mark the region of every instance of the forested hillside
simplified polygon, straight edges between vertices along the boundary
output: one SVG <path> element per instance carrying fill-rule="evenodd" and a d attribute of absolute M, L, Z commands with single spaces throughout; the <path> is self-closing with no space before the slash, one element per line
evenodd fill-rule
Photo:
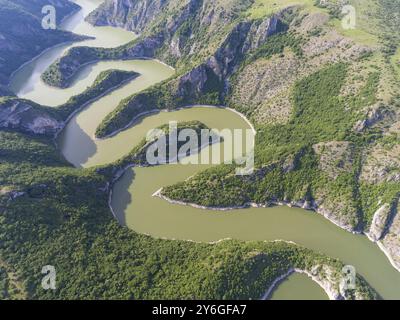
<path fill-rule="evenodd" d="M 24 63 L 30 60 L 48 48 L 55 45 L 65 42 L 78 40 L 82 38 L 67 32 L 56 30 L 44 30 L 41 25 L 44 14 L 42 14 L 42 8 L 46 5 L 53 5 L 56 9 L 56 13 L 57 23 L 60 23 L 64 17 L 78 10 L 79 6 L 67 0 L 36 0 L 32 1 L 26 0 L 0 0 L 0 85 L 8 85 L 10 75 Z"/>
<path fill-rule="evenodd" d="M 117 109 L 98 127 L 97 136 L 103 137 L 124 126 L 140 112 L 149 108 L 175 108 L 190 104 L 211 104 L 231 106 L 248 116 L 257 126 L 256 160 L 259 170 L 272 166 L 277 168 L 250 188 L 235 188 L 237 193 L 235 197 L 222 176 L 205 187 L 204 176 L 196 184 L 196 176 L 190 183 L 190 191 L 185 196 L 177 189 L 169 195 L 200 204 L 218 206 L 241 205 L 248 202 L 268 203 L 278 201 L 305 203 L 348 230 L 368 233 L 375 213 L 383 204 L 392 208 L 385 219 L 388 223 L 396 210 L 399 192 L 399 163 L 397 155 L 399 104 L 398 40 L 399 3 L 384 0 L 363 2 L 348 1 L 356 10 L 357 25 L 355 29 L 343 28 L 341 11 L 344 1 L 305 1 L 300 5 L 282 0 L 274 4 L 269 1 L 244 2 L 231 0 L 212 2 L 147 2 L 143 7 L 137 6 L 134 1 L 121 3 L 112 13 L 107 14 L 111 2 L 107 2 L 88 17 L 91 23 L 121 25 L 134 30 L 142 22 L 144 26 L 141 38 L 128 45 L 112 50 L 85 48 L 75 48 L 49 69 L 49 73 L 64 75 L 63 67 L 74 65 L 67 72 L 77 71 L 80 65 L 98 59 L 116 59 L 139 56 L 157 57 L 175 66 L 178 72 L 175 78 L 121 102 Z M 146 8 L 152 8 L 146 18 L 131 25 L 127 17 L 134 15 L 141 18 Z M 237 177 L 227 176 L 228 180 L 238 186 L 244 183 Z M 379 178 L 370 170 L 376 162 Z M 377 238 L 384 237 L 383 229 L 390 229 L 390 224 L 384 226 Z M 222 194 L 227 196 L 212 200 L 211 195 Z M 294 160 L 289 170 L 284 168 L 290 159 Z M 387 247 L 393 247 L 394 236 Z"/>
<path fill-rule="evenodd" d="M 64 66 L 72 64 L 76 67 L 93 59 L 143 56 L 156 57 L 177 67 L 177 77 L 121 102 L 117 109 L 98 127 L 97 136 L 103 137 L 124 126 L 140 112 L 149 108 L 171 109 L 190 104 L 210 104 L 230 106 L 245 114 L 257 127 L 256 154 L 257 172 L 253 178 L 240 178 L 233 175 L 234 168 L 214 169 L 179 185 L 163 190 L 172 198 L 208 206 L 226 207 L 248 203 L 271 204 L 281 201 L 316 210 L 346 230 L 367 233 L 374 240 L 381 240 L 398 265 L 400 216 L 397 212 L 400 190 L 399 131 L 400 81 L 398 49 L 400 10 L 400 1 L 304 1 L 300 2 L 259 0 L 253 1 L 194 1 L 145 2 L 145 7 L 137 6 L 135 1 L 121 2 L 111 14 L 107 9 L 112 3 L 107 2 L 88 17 L 92 23 L 117 25 L 136 30 L 143 23 L 142 37 L 130 44 L 111 51 L 87 48 L 77 48 L 61 59 Z M 355 12 L 356 28 L 344 28 L 341 10 L 344 4 L 353 5 Z M 146 8 L 152 8 L 144 20 L 139 20 L 132 24 L 129 16 L 141 17 Z M 63 74 L 62 67 L 51 70 Z"/>
<path fill-rule="evenodd" d="M 65 88 L 70 85 L 69 79 L 87 64 L 105 60 L 156 58 L 175 67 L 177 73 L 171 78 L 123 100 L 96 130 L 97 138 L 103 138 L 124 128 L 141 113 L 156 109 L 163 110 L 198 104 L 225 105 L 243 113 L 256 128 L 255 174 L 243 177 L 235 176 L 235 166 L 218 166 L 163 190 L 163 194 L 170 198 L 200 205 L 221 208 L 254 203 L 265 206 L 282 203 L 314 210 L 348 231 L 368 234 L 372 241 L 380 241 L 395 265 L 400 266 L 400 215 L 398 211 L 400 192 L 400 58 L 399 37 L 400 1 L 378 0 L 352 1 L 224 0 L 107 0 L 86 19 L 94 25 L 121 26 L 141 33 L 137 39 L 123 46 L 111 49 L 75 47 L 53 64 L 41 77 L 47 84 Z M 115 173 L 130 163 L 138 161 L 141 144 L 124 158 L 108 166 L 89 169 L 75 169 L 63 159 L 53 140 L 54 131 L 47 135 L 3 125 L 0 131 L 0 298 L 69 299 L 250 299 L 259 299 L 278 277 L 295 268 L 316 276 L 330 287 L 335 298 L 343 298 L 339 288 L 343 263 L 292 243 L 281 242 L 244 242 L 229 240 L 211 244 L 155 239 L 120 226 L 111 214 L 108 201 Z M 94 86 L 59 109 L 49 111 L 46 107 L 34 105 L 36 109 L 63 121 L 79 106 L 105 89 L 110 89 L 108 80 L 117 85 L 135 75 L 115 72 L 100 75 Z M 14 10 L 26 25 L 38 25 L 38 20 L 30 12 L 36 8 L 21 0 L 17 3 L 5 2 L 0 11 Z M 42 265 L 57 264 L 57 291 L 43 291 L 40 285 Z M 380 296 L 358 275 L 356 290 L 345 292 L 345 298 L 374 299 Z M 343 29 L 341 7 L 346 3 L 354 5 L 357 13 L 357 29 Z M 2 64 L 4 79 L 29 56 L 22 50 L 15 64 Z M 15 96 L 1 99 L 2 111 L 13 109 L 9 101 L 20 102 Z M 0 54 L 5 60 L 20 47 L 16 46 Z M 10 29 L 0 21 L 0 34 Z M 45 43 L 48 47 L 53 38 L 47 34 Z M 27 50 L 32 56 L 41 51 Z"/>

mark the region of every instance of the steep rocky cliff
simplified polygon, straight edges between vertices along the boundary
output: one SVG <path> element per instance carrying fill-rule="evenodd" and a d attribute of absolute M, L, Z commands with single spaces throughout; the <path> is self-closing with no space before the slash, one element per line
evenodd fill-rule
<path fill-rule="evenodd" d="M 203 103 L 208 104 L 222 104 L 224 98 L 228 93 L 230 86 L 229 79 L 238 69 L 248 53 L 256 50 L 265 44 L 269 37 L 287 28 L 286 17 L 294 12 L 291 7 L 263 20 L 255 20 L 233 23 L 224 36 L 216 43 L 220 44 L 213 53 L 201 63 L 187 71 L 183 67 L 174 79 L 165 84 L 164 94 L 156 101 L 151 97 L 152 93 L 160 97 L 156 92 L 139 94 L 121 103 L 114 113 L 110 114 L 97 132 L 98 137 L 104 137 L 112 133 L 115 128 L 116 121 L 119 127 L 126 127 L 135 116 L 145 111 L 149 111 L 149 107 L 155 109 L 180 107 L 189 104 Z M 173 43 L 173 39 L 177 38 L 176 33 L 169 42 L 164 36 L 158 37 L 156 42 L 149 41 L 150 37 L 146 38 L 127 50 L 127 57 L 135 56 L 138 52 L 143 53 L 143 46 L 154 44 L 158 47 L 160 42 L 164 44 L 155 55 L 166 58 L 171 57 L 171 47 L 168 43 Z M 198 53 L 193 53 L 182 57 L 185 59 L 193 55 L 193 59 L 200 57 Z M 190 46 L 195 46 L 195 40 Z"/>
<path fill-rule="evenodd" d="M 8 98 L 3 98 L 0 104 L 0 128 L 7 129 L 17 129 L 21 132 L 33 134 L 48 135 L 53 135 L 63 126 L 62 121 L 57 120 L 51 116 L 39 106 L 34 104 L 31 102 L 18 99 Z"/>
<path fill-rule="evenodd" d="M 67 87 L 70 79 L 80 68 L 84 64 L 103 59 L 153 58 L 155 57 L 171 65 L 183 70 L 189 65 L 204 63 L 204 59 L 215 53 L 225 40 L 230 31 L 237 25 L 241 12 L 247 8 L 251 2 L 234 0 L 224 1 L 216 1 L 206 0 L 202 1 L 190 0 L 188 1 L 169 1 L 162 11 L 153 22 L 146 23 L 147 18 L 137 16 L 138 21 L 145 26 L 140 32 L 141 36 L 138 40 L 118 48 L 107 50 L 99 48 L 74 48 L 50 67 L 44 74 L 43 79 L 47 84 L 60 87 Z M 119 2 L 106 2 L 106 6 L 116 6 L 116 15 L 123 11 L 124 4 L 128 3 L 145 5 L 146 1 L 133 1 Z M 111 14 L 103 6 L 92 14 L 107 15 Z M 97 19 L 93 18 L 88 20 L 96 25 Z M 57 77 L 50 77 L 54 73 Z"/>
<path fill-rule="evenodd" d="M 127 1 L 107 0 L 98 7 L 98 8 L 87 16 L 86 20 L 96 26 L 104 26 L 109 25 L 123 28 L 134 31 L 138 33 L 142 33 L 146 26 L 153 22 L 162 12 L 168 4 L 168 0 L 159 0 L 133 1 L 125 0 Z"/>
<path fill-rule="evenodd" d="M 381 245 L 382 245 L 387 255 L 391 260 L 392 264 L 400 271 L 400 220 L 399 203 L 397 202 L 392 205 L 391 215 L 389 215 L 389 220 L 384 231 L 383 237 L 381 241 Z"/>

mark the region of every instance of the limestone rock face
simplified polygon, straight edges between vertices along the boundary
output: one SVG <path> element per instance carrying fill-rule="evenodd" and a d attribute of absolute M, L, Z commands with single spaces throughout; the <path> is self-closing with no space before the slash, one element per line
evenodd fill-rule
<path fill-rule="evenodd" d="M 40 110 L 31 104 L 22 100 L 15 99 L 10 99 L 0 105 L 0 128 L 14 129 L 21 132 L 45 135 L 52 135 L 62 128 L 63 123 L 57 120 L 41 110 Z"/>
<path fill-rule="evenodd" d="M 297 272 L 306 274 L 323 288 L 328 295 L 331 300 L 343 300 L 346 298 L 342 294 L 340 288 L 340 280 L 336 271 L 331 266 L 325 265 L 315 265 L 306 270 L 296 270 Z"/>
<path fill-rule="evenodd" d="M 389 222 L 389 226 L 386 234 L 381 241 L 381 243 L 385 250 L 387 255 L 389 256 L 393 265 L 400 271 L 400 215 L 398 211 L 398 207 L 399 203 L 396 203 L 397 207 L 395 207 Z"/>
<path fill-rule="evenodd" d="M 400 145 L 395 145 L 387 149 L 385 146 L 378 144 L 370 149 L 365 156 L 363 163 L 362 171 L 360 176 L 361 180 L 370 183 L 376 184 L 384 182 L 400 182 Z"/>
<path fill-rule="evenodd" d="M 367 109 L 365 119 L 358 121 L 354 126 L 353 130 L 359 133 L 364 131 L 364 130 L 373 126 L 380 121 L 382 121 L 384 118 L 389 116 L 390 112 L 386 109 L 384 105 L 377 104 Z"/>
<path fill-rule="evenodd" d="M 123 1 L 117 0 L 107 0 L 94 11 L 85 19 L 89 22 L 96 26 L 104 26 L 109 25 L 118 27 L 122 27 L 126 29 L 141 33 L 145 26 L 153 21 L 167 5 L 168 1 L 164 0 L 159 0 L 155 1 L 151 0 L 140 1 L 124 0 Z"/>
<path fill-rule="evenodd" d="M 391 206 L 388 204 L 384 204 L 374 215 L 373 220 L 370 229 L 369 234 L 368 234 L 371 239 L 372 240 L 376 242 L 377 241 L 381 239 L 385 230 L 385 227 L 388 221 L 391 211 Z"/>
<path fill-rule="evenodd" d="M 293 273 L 305 274 L 320 286 L 327 294 L 330 300 L 346 300 L 350 299 L 361 300 L 365 300 L 370 298 L 369 293 L 362 290 L 360 290 L 360 286 L 356 283 L 355 291 L 353 291 L 354 297 L 350 297 L 347 291 L 343 288 L 344 279 L 342 276 L 341 270 L 328 264 L 313 264 L 306 268 L 295 268 L 290 270 L 281 277 L 276 280 L 263 297 L 262 299 L 268 299 L 271 293 L 278 283 L 289 276 Z M 379 297 L 372 290 L 371 293 L 375 299 Z"/>
<path fill-rule="evenodd" d="M 279 16 L 273 16 L 260 22 L 242 22 L 236 25 L 228 35 L 216 52 L 207 61 L 183 76 L 179 80 L 179 95 L 189 95 L 194 96 L 202 94 L 205 90 L 205 83 L 211 78 L 215 78 L 227 88 L 229 76 L 237 69 L 245 54 L 250 50 L 252 50 L 264 44 L 268 37 L 278 31 Z"/>

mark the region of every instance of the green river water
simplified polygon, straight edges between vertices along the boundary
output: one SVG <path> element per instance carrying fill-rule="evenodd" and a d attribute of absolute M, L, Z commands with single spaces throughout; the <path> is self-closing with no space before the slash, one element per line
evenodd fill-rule
<path fill-rule="evenodd" d="M 279 239 L 293 241 L 309 248 L 339 259 L 348 264 L 355 266 L 358 272 L 386 299 L 400 299 L 400 273 L 392 267 L 386 256 L 380 251 L 378 247 L 364 236 L 351 234 L 341 229 L 316 213 L 290 207 L 256 208 L 219 212 L 196 209 L 188 206 L 174 205 L 152 195 L 162 187 L 184 180 L 209 166 L 205 165 L 188 165 L 178 164 L 146 168 L 128 169 L 113 189 L 112 207 L 119 222 L 140 233 L 148 234 L 158 238 L 190 240 L 208 242 L 229 238 L 244 240 L 275 240 Z M 114 161 L 126 154 L 144 137 L 149 130 L 171 121 L 200 120 L 211 128 L 249 129 L 249 124 L 237 114 L 226 109 L 197 107 L 171 112 L 161 112 L 142 119 L 128 129 L 108 139 L 102 140 L 93 139 L 95 130 L 104 117 L 114 109 L 121 100 L 134 93 L 144 89 L 173 75 L 174 70 L 158 61 L 150 60 L 115 61 L 101 62 L 84 67 L 74 81 L 73 85 L 67 89 L 50 88 L 39 79 L 42 72 L 71 46 L 67 44 L 51 49 L 22 68 L 13 76 L 10 87 L 18 96 L 46 105 L 55 106 L 65 102 L 70 97 L 79 93 L 92 84 L 97 75 L 102 71 L 109 69 L 133 70 L 142 74 L 138 78 L 91 104 L 71 119 L 67 126 L 58 138 L 58 145 L 65 158 L 77 167 L 89 167 Z M 114 47 L 134 39 L 135 35 L 122 29 L 108 27 L 94 28 L 82 19 L 103 1 L 97 0 L 76 0 L 83 10 L 67 19 L 63 24 L 63 28 L 77 33 L 95 36 L 97 40 L 90 40 L 72 45 Z M 276 289 L 271 299 L 327 299 L 325 292 L 307 276 L 294 274 Z"/>

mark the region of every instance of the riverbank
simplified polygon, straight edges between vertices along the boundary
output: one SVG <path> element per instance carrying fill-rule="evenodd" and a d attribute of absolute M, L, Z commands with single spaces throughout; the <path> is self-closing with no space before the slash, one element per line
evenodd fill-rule
<path fill-rule="evenodd" d="M 351 229 L 345 228 L 338 222 L 328 217 L 324 214 L 314 205 L 307 204 L 307 201 L 301 202 L 272 202 L 268 204 L 247 203 L 242 206 L 222 207 L 211 207 L 203 206 L 193 203 L 188 203 L 183 201 L 175 200 L 169 198 L 162 194 L 163 187 L 161 188 L 152 195 L 154 197 L 158 197 L 167 202 L 171 204 L 177 205 L 188 206 L 192 207 L 196 209 L 205 210 L 217 211 L 224 212 L 235 210 L 250 208 L 266 208 L 276 206 L 284 206 L 301 208 L 307 210 L 320 214 L 325 218 L 338 227 L 348 232 L 365 236 L 369 240 L 377 245 L 379 249 L 383 252 L 388 259 L 391 265 L 400 273 L 400 268 L 395 262 L 389 251 L 388 251 L 380 241 L 378 242 L 373 241 L 368 235 L 360 232 L 355 232 Z"/>
<path fill-rule="evenodd" d="M 252 131 L 255 136 L 257 132 L 256 130 L 250 121 L 246 116 L 234 109 L 227 107 L 222 106 L 200 105 L 189 105 L 187 106 L 181 107 L 169 110 L 170 109 L 154 109 L 147 111 L 141 113 L 137 115 L 131 120 L 129 124 L 101 138 L 97 137 L 92 137 L 96 140 L 105 140 L 111 138 L 115 136 L 121 132 L 126 130 L 133 126 L 137 122 L 142 118 L 146 116 L 153 115 L 162 112 L 174 112 L 187 109 L 194 108 L 209 108 L 222 109 L 230 111 L 236 114 L 242 118 L 248 124 Z"/>
<path fill-rule="evenodd" d="M 389 250 L 390 249 L 387 249 L 384 243 L 383 239 L 376 240 L 373 236 L 371 236 L 370 232 L 366 232 L 365 234 L 369 240 L 377 245 L 380 249 L 386 256 L 390 262 L 393 267 L 399 272 L 400 272 L 400 264 L 396 263 L 396 262 Z M 376 214 L 380 211 L 378 209 L 378 211 Z"/>
<path fill-rule="evenodd" d="M 241 209 L 252 208 L 266 208 L 274 206 L 286 206 L 291 208 L 294 207 L 303 209 L 317 213 L 322 215 L 328 220 L 340 228 L 345 230 L 354 234 L 362 234 L 352 230 L 329 217 L 325 216 L 318 208 L 317 206 L 311 204 L 308 201 L 290 202 L 281 201 L 275 202 L 272 201 L 267 204 L 260 204 L 251 202 L 245 204 L 241 206 L 221 207 L 209 207 L 187 202 L 176 200 L 169 198 L 162 194 L 163 187 L 153 194 L 153 196 L 159 197 L 168 202 L 172 204 L 189 206 L 194 208 L 203 210 L 220 211 L 229 211 Z"/>
<path fill-rule="evenodd" d="M 141 75 L 136 73 L 126 79 L 118 84 L 109 88 L 103 92 L 99 95 L 89 100 L 84 103 L 77 109 L 71 113 L 63 123 L 63 125 L 61 129 L 56 133 L 54 139 L 56 147 L 58 147 L 57 141 L 56 141 L 58 137 L 62 132 L 68 124 L 71 119 L 77 114 L 94 102 L 99 100 L 113 91 L 124 86 L 125 85 L 135 79 Z M 62 107 L 68 103 L 68 102 L 60 106 L 54 108 L 58 108 Z"/>
<path fill-rule="evenodd" d="M 79 13 L 83 9 L 79 6 L 74 10 L 73 10 L 67 15 L 63 17 L 59 24 L 61 26 L 60 30 L 62 31 L 71 32 L 72 40 L 62 42 L 53 46 L 51 46 L 45 49 L 40 53 L 29 60 L 22 64 L 14 71 L 10 74 L 9 79 L 7 85 L 6 85 L 8 89 L 12 89 L 10 87 L 13 77 L 22 69 L 28 65 L 32 63 L 50 51 L 54 49 L 72 44 L 78 42 L 95 39 L 95 38 L 90 36 L 84 35 L 75 34 L 68 30 L 63 28 L 62 25 L 75 15 Z"/>
<path fill-rule="evenodd" d="M 39 54 L 23 64 L 10 75 L 9 80 L 7 87 L 9 90 L 13 89 L 11 87 L 12 81 L 16 74 L 29 64 L 30 64 L 41 58 L 47 53 L 50 51 L 60 47 L 66 46 L 72 44 L 76 42 L 87 41 L 85 40 L 95 39 L 92 37 L 87 37 L 87 38 L 80 40 L 62 42 L 62 43 L 52 46 L 46 49 Z M 13 93 L 18 94 L 18 91 Z"/>
<path fill-rule="evenodd" d="M 381 241 L 376 242 L 376 243 L 381 250 L 386 256 L 390 262 L 393 267 L 399 272 L 400 272 L 400 266 L 396 264 L 396 263 L 391 254 L 384 245 Z"/>
<path fill-rule="evenodd" d="M 108 183 L 106 187 L 106 188 L 110 190 L 109 199 L 108 204 L 115 218 L 115 213 L 111 205 L 111 200 L 113 192 L 113 186 L 110 186 Z M 134 166 L 129 166 L 125 168 L 118 173 L 121 176 L 123 176 L 127 169 Z M 179 109 L 174 109 L 176 110 L 157 110 L 157 112 L 162 111 L 174 111 Z M 305 206 L 305 202 L 302 206 L 303 208 L 308 209 L 309 206 Z M 286 204 L 288 207 L 293 206 L 291 203 L 290 204 Z M 223 240 L 219 240 L 217 241 L 213 241 L 216 242 L 225 241 Z M 132 126 L 132 123 L 125 128 Z M 159 184 L 160 186 L 163 185 L 168 185 L 166 184 Z M 138 199 L 134 199 L 135 202 Z M 214 108 L 219 108 L 217 107 L 212 107 Z M 256 205 L 254 205 L 258 207 L 260 206 Z M 153 235 L 152 237 L 153 237 L 157 238 Z M 315 250 L 318 251 L 318 248 Z M 154 189 L 152 191 L 156 189 L 154 187 Z M 299 203 L 299 207 L 301 207 L 300 205 Z M 170 238 L 166 238 L 164 239 L 168 239 Z M 316 243 L 319 241 L 315 241 Z M 137 119 L 134 120 L 137 121 Z M 148 193 L 151 194 L 151 192 Z M 279 236 L 280 235 L 276 236 L 279 237 Z M 318 245 L 320 245 L 319 242 Z M 229 108 L 224 108 L 227 109 Z M 120 228 L 123 229 L 125 228 Z M 144 234 L 146 233 L 141 233 Z M 147 58 L 146 60 L 148 60 Z M 213 106 L 209 106 L 211 107 Z M 233 111 L 232 109 L 231 111 Z M 323 228 L 322 230 L 324 230 Z M 179 237 L 178 235 L 177 237 Z M 217 237 L 216 239 L 218 239 Z M 376 251 L 378 251 L 377 249 Z M 335 256 L 334 254 L 333 256 Z M 389 265 L 388 263 L 387 265 Z M 373 278 L 372 276 L 371 278 Z"/>
<path fill-rule="evenodd" d="M 316 276 L 312 274 L 308 271 L 295 268 L 292 268 L 286 273 L 276 279 L 268 289 L 264 295 L 262 296 L 261 300 L 267 300 L 271 297 L 273 293 L 279 286 L 282 282 L 295 273 L 305 274 L 306 275 L 321 287 L 328 296 L 330 300 L 344 300 L 344 297 L 336 290 L 335 290 L 333 285 L 328 282 L 329 281 L 324 282 Z"/>

